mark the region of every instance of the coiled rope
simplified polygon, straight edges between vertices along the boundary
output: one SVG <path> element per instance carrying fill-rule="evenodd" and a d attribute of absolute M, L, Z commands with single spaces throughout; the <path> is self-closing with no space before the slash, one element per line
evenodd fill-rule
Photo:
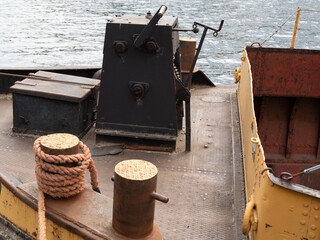
<path fill-rule="evenodd" d="M 45 198 L 44 193 L 54 197 L 65 198 L 73 196 L 83 191 L 85 184 L 85 177 L 86 169 L 88 168 L 91 178 L 91 184 L 93 189 L 99 193 L 97 172 L 88 147 L 79 140 L 79 146 L 82 152 L 77 154 L 69 155 L 51 155 L 47 154 L 41 150 L 41 139 L 44 137 L 39 137 L 34 143 L 34 149 L 36 165 L 35 170 L 38 186 L 38 214 L 39 236 L 39 240 L 46 240 L 45 208 Z"/>

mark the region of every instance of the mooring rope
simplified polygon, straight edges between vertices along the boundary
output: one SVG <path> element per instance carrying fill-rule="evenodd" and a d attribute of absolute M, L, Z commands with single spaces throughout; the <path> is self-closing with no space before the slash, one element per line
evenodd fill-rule
<path fill-rule="evenodd" d="M 54 197 L 65 198 L 73 196 L 83 191 L 85 184 L 85 174 L 87 167 L 90 173 L 92 188 L 99 193 L 97 172 L 88 147 L 80 141 L 79 144 L 82 153 L 70 155 L 50 155 L 43 152 L 40 145 L 42 137 L 39 137 L 34 143 L 34 149 L 36 165 L 35 170 L 38 186 L 38 214 L 39 236 L 39 240 L 46 240 L 45 199 L 44 193 Z"/>
<path fill-rule="evenodd" d="M 320 10 L 308 9 L 306 9 L 300 8 L 301 11 L 305 11 L 314 12 L 320 12 Z"/>
<path fill-rule="evenodd" d="M 276 29 L 274 33 L 273 33 L 261 43 L 260 44 L 261 46 L 270 39 L 281 30 L 284 25 L 294 16 L 299 9 L 298 7 L 298 10 L 295 10 L 282 24 Z"/>
<path fill-rule="evenodd" d="M 270 39 L 281 30 L 284 25 L 299 11 L 303 11 L 316 12 L 320 12 L 320 10 L 306 9 L 304 9 L 300 7 L 298 7 L 298 9 L 293 12 L 273 33 L 261 43 L 259 43 L 260 47 Z"/>

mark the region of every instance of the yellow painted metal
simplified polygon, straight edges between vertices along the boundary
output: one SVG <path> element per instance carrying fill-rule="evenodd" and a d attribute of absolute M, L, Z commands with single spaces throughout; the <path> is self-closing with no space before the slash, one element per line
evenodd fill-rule
<path fill-rule="evenodd" d="M 244 235 L 248 235 L 250 231 L 252 223 L 251 217 L 253 216 L 253 213 L 255 205 L 253 198 L 253 196 L 250 201 L 247 203 L 243 219 L 242 227 L 242 231 Z"/>
<path fill-rule="evenodd" d="M 296 18 L 295 23 L 293 34 L 291 46 L 291 48 L 294 48 L 295 44 L 295 42 L 297 31 L 299 19 L 301 9 L 302 8 L 298 7 Z"/>
<path fill-rule="evenodd" d="M 1 183 L 0 206 L 0 217 L 5 221 L 9 221 L 17 230 L 26 234 L 32 238 L 37 239 L 38 233 L 37 229 L 38 227 L 38 217 L 37 212 L 17 197 L 5 186 Z M 46 231 L 48 240 L 68 239 L 69 240 L 79 240 L 84 239 L 77 235 L 58 225 L 46 218 L 46 224 L 47 228 Z"/>
<path fill-rule="evenodd" d="M 237 67 L 235 70 L 234 77 L 234 82 L 237 83 L 239 82 L 241 77 L 240 68 Z"/>
<path fill-rule="evenodd" d="M 244 232 L 249 234 L 250 239 L 261 240 L 296 240 L 307 239 L 309 240 L 320 239 L 320 199 L 303 193 L 284 188 L 272 182 L 270 178 L 272 173 L 263 170 L 267 168 L 263 148 L 259 139 L 257 125 L 254 111 L 252 85 L 251 67 L 246 50 L 244 48 L 241 67 L 241 80 L 238 87 L 238 100 L 240 119 L 244 169 L 246 196 L 248 204 L 248 212 L 246 211 Z"/>

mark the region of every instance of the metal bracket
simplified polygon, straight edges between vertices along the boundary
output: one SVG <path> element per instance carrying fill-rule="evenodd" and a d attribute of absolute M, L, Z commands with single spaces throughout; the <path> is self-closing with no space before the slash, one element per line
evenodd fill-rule
<path fill-rule="evenodd" d="M 144 82 L 129 81 L 129 88 L 132 94 L 135 98 L 138 103 L 140 103 L 149 89 L 149 84 Z"/>
<path fill-rule="evenodd" d="M 128 44 L 126 41 L 114 41 L 113 46 L 115 50 L 116 53 L 120 56 L 121 56 L 127 51 L 128 47 L 127 48 Z"/>

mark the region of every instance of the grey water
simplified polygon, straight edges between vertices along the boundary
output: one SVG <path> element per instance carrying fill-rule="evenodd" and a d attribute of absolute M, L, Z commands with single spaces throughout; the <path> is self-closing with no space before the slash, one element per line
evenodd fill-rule
<path fill-rule="evenodd" d="M 290 47 L 296 12 L 298 6 L 307 9 L 320 10 L 320 0 L 303 1 L 295 0 L 270 0 L 266 1 L 258 0 L 189 0 L 185 1 L 177 0 L 164 1 L 156 0 L 56 0 L 0 0 L 0 68 L 15 67 L 71 67 L 98 66 L 102 65 L 104 39 L 106 22 L 117 14 L 144 14 L 150 10 L 153 14 L 164 3 L 168 8 L 166 15 L 179 16 L 179 28 L 191 28 L 194 20 L 217 29 L 220 21 L 225 20 L 223 28 L 217 38 L 208 32 L 200 55 L 197 64 L 208 76 L 214 82 L 220 84 L 232 84 L 234 69 L 240 65 L 243 47 L 252 43 L 267 40 L 262 46 L 267 47 Z M 320 13 L 316 11 L 301 11 L 300 19 L 295 48 L 320 49 Z M 181 33 L 179 37 L 191 37 L 200 40 L 202 28 L 199 33 Z M 278 31 L 278 28 L 284 23 L 282 28 Z M 270 36 L 277 31 L 275 35 L 271 37 Z"/>

